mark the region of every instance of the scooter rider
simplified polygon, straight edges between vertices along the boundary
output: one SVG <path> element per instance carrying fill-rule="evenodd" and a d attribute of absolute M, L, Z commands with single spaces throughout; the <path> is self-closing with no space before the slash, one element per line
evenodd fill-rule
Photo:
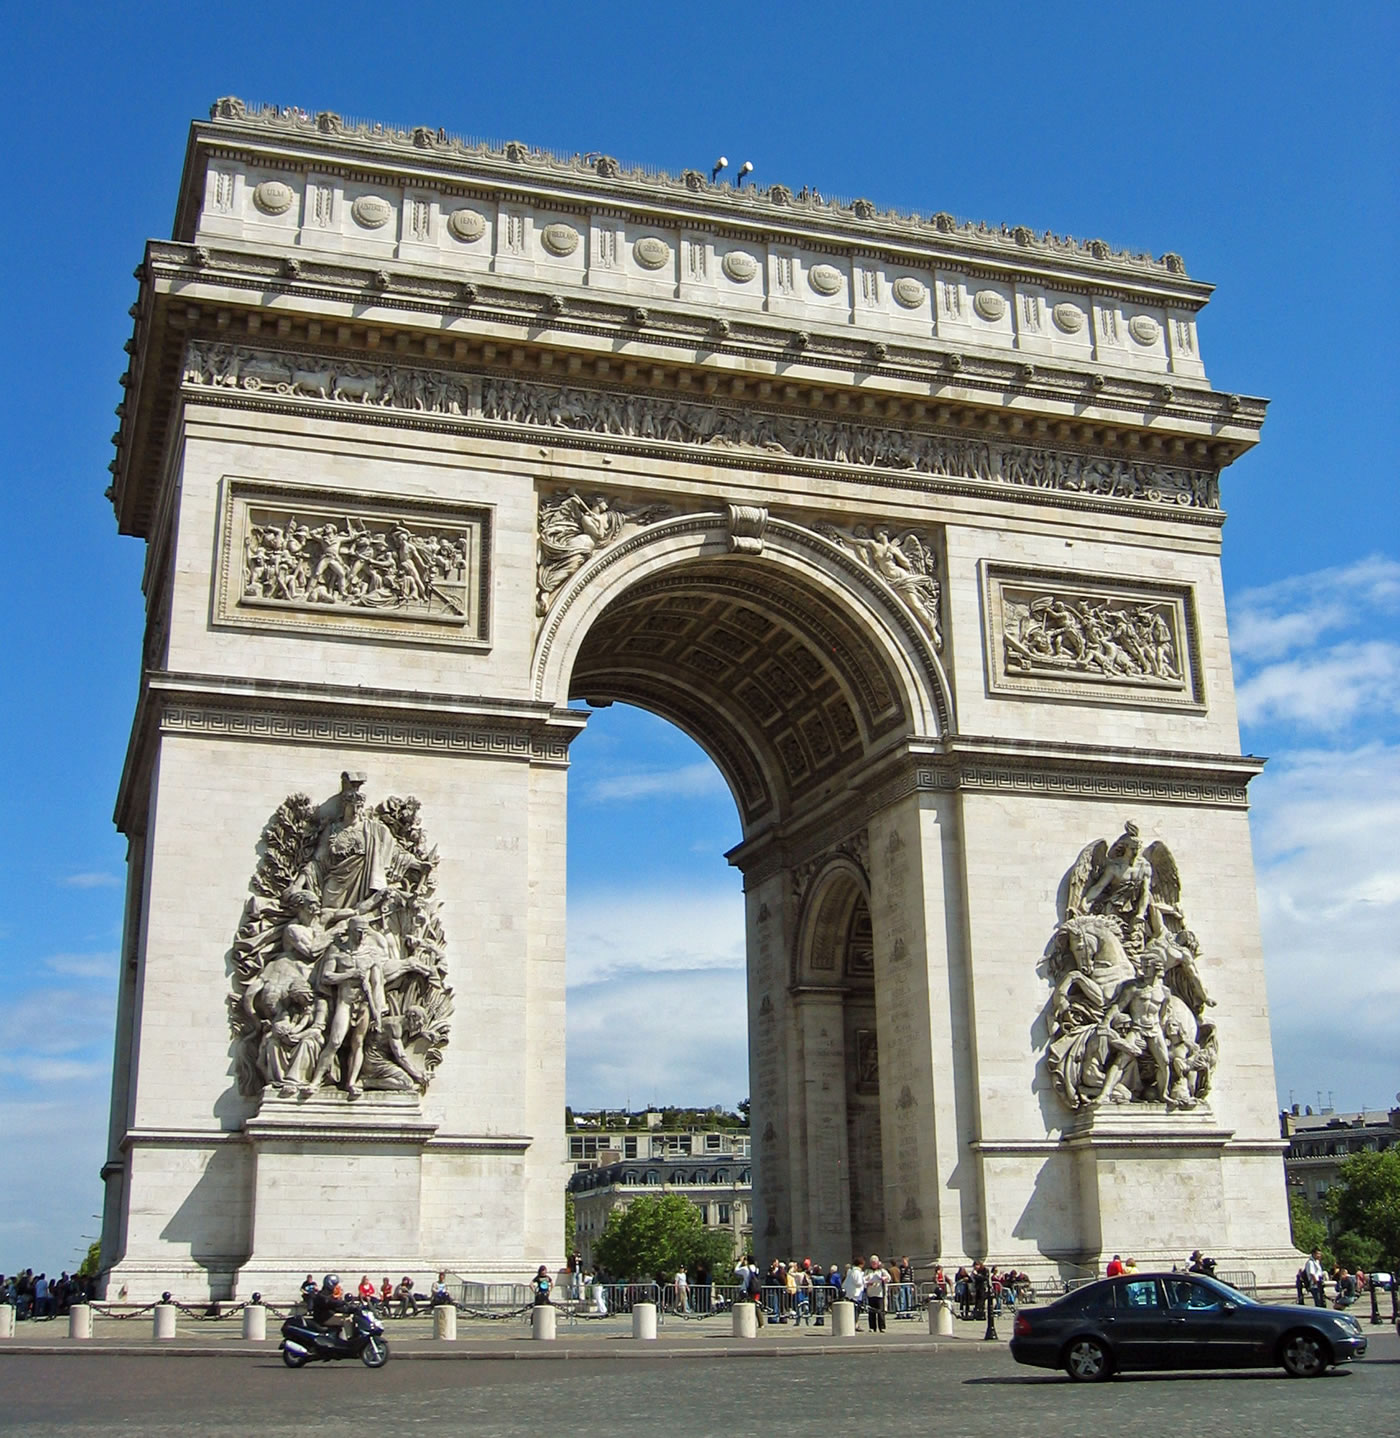
<path fill-rule="evenodd" d="M 340 1281 L 337 1275 L 327 1273 L 312 1302 L 312 1318 L 317 1325 L 328 1331 L 333 1329 L 338 1330 L 338 1336 L 344 1340 L 346 1320 L 350 1312 L 349 1306 L 339 1294 Z"/>

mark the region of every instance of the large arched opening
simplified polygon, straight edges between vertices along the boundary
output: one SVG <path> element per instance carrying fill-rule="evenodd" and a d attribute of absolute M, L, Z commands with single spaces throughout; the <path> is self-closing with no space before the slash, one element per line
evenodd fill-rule
<path fill-rule="evenodd" d="M 896 595 L 851 556 L 807 529 L 768 522 L 760 548 L 735 549 L 726 515 L 706 515 L 655 526 L 599 555 L 569 580 L 545 620 L 535 664 L 538 697 L 597 706 L 632 705 L 675 724 L 713 760 L 733 796 L 742 837 L 729 859 L 744 872 L 749 1071 L 753 1131 L 755 1243 L 766 1252 L 798 1252 L 836 1261 L 855 1251 L 885 1250 L 887 1238 L 879 1067 L 880 1025 L 866 831 L 868 778 L 915 738 L 947 731 L 947 688 L 936 656 Z"/>

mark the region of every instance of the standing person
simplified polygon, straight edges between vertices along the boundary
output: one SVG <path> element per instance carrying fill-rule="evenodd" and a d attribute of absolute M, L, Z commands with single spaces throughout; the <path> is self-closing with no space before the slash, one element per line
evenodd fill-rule
<path fill-rule="evenodd" d="M 552 1281 L 548 1272 L 547 1265 L 541 1263 L 530 1285 L 534 1295 L 533 1301 L 535 1306 L 547 1305 L 551 1303 Z"/>
<path fill-rule="evenodd" d="M 794 1325 L 800 1325 L 804 1321 L 810 1326 L 812 1322 L 812 1308 L 813 1286 L 810 1259 L 806 1259 L 795 1275 L 796 1293 L 794 1312 Z"/>
<path fill-rule="evenodd" d="M 677 1312 L 683 1315 L 688 1315 L 690 1311 L 688 1300 L 689 1282 L 686 1268 L 683 1264 L 678 1270 L 674 1277 L 675 1299 L 675 1307 Z"/>
<path fill-rule="evenodd" d="M 842 1293 L 846 1299 L 856 1305 L 856 1326 L 859 1327 L 859 1318 L 865 1307 L 865 1273 L 863 1257 L 855 1256 L 848 1268 L 842 1284 Z"/>
<path fill-rule="evenodd" d="M 972 1280 L 973 1320 L 980 1321 L 986 1318 L 991 1301 L 991 1283 L 989 1271 L 984 1260 L 979 1258 L 974 1264 Z"/>
<path fill-rule="evenodd" d="M 868 1316 L 869 1330 L 873 1333 L 886 1331 L 886 1301 L 892 1279 L 878 1255 L 871 1254 L 865 1279 L 865 1294 Z"/>
<path fill-rule="evenodd" d="M 1321 1308 L 1326 1307 L 1325 1286 L 1325 1273 L 1320 1248 L 1314 1248 L 1304 1265 L 1303 1271 L 1305 1284 L 1312 1296 L 1315 1306 Z"/>
<path fill-rule="evenodd" d="M 897 1274 L 898 1287 L 896 1291 L 897 1299 L 895 1306 L 898 1312 L 912 1312 L 914 1308 L 914 1273 L 910 1259 L 907 1255 L 900 1259 Z"/>

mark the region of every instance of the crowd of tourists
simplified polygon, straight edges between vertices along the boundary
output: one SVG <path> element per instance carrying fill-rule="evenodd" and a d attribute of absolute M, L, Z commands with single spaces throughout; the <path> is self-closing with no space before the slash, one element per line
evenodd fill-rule
<path fill-rule="evenodd" d="M 44 1271 L 36 1274 L 31 1268 L 10 1276 L 0 1275 L 0 1303 L 14 1307 L 16 1321 L 30 1319 L 49 1319 L 66 1315 L 74 1304 L 90 1302 L 95 1295 L 95 1278 L 71 1275 L 65 1271 L 57 1279 L 49 1279 Z"/>
<path fill-rule="evenodd" d="M 328 1289 L 331 1299 L 339 1302 L 353 1298 L 381 1316 L 402 1318 L 414 1316 L 421 1310 L 452 1302 L 445 1271 L 440 1271 L 427 1294 L 419 1292 L 411 1275 L 403 1275 L 396 1284 L 386 1274 L 378 1285 L 364 1273 L 353 1293 L 348 1292 L 337 1276 Z M 306 1313 L 311 1314 L 317 1293 L 326 1285 L 317 1283 L 313 1275 L 308 1273 L 300 1287 L 300 1298 Z"/>
<path fill-rule="evenodd" d="M 1297 1300 L 1301 1306 L 1310 1301 L 1318 1308 L 1329 1307 L 1328 1288 L 1331 1284 L 1331 1306 L 1339 1310 L 1347 1308 L 1369 1294 L 1372 1286 L 1385 1290 L 1393 1280 L 1392 1276 L 1384 1273 L 1369 1274 L 1363 1270 L 1352 1271 L 1345 1265 L 1337 1263 L 1328 1268 L 1323 1261 L 1321 1250 L 1315 1248 L 1295 1276 Z"/>

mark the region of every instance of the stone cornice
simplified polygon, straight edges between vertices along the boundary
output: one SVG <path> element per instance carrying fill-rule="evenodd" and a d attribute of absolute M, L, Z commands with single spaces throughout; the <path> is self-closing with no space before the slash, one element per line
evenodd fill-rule
<path fill-rule="evenodd" d="M 953 380 L 927 355 L 913 354 L 907 374 L 860 374 L 851 356 L 827 375 L 763 358 L 758 339 L 744 355 L 719 355 L 703 343 L 678 366 L 672 341 L 657 338 L 654 355 L 634 330 L 619 334 L 587 355 L 538 348 L 538 311 L 505 308 L 454 338 L 401 331 L 393 347 L 381 344 L 378 329 L 305 318 L 295 332 L 286 313 L 265 328 L 260 311 L 231 313 L 196 281 L 176 299 L 174 278 L 163 264 L 150 266 L 146 293 L 160 292 L 141 308 L 140 362 L 128 377 L 111 492 L 123 533 L 147 534 L 157 500 L 156 487 L 191 332 L 202 354 L 220 346 L 284 357 L 287 363 L 313 371 L 331 365 L 464 386 L 476 376 L 521 376 L 517 383 L 625 397 L 629 405 L 697 407 L 757 417 L 798 435 L 840 425 L 890 451 L 891 459 L 832 456 L 842 477 L 890 487 L 1000 496 L 1083 509 L 1141 510 L 1145 503 L 1179 522 L 1220 524 L 1217 469 L 1254 440 L 1261 417 L 1208 390 L 1193 391 L 1190 411 L 1168 417 L 1144 382 L 1124 380 L 1102 405 L 1083 407 L 1084 376 L 1055 370 L 1036 394 L 1001 360 L 970 362 Z M 407 428 L 458 429 L 514 439 L 523 421 L 488 424 L 479 407 L 391 401 L 336 405 L 337 395 L 293 386 L 249 388 L 219 376 L 195 392 L 208 403 L 280 407 L 308 415 L 335 411 L 354 422 Z M 681 434 L 675 442 L 610 426 L 561 424 L 560 442 L 577 449 L 631 450 L 674 459 L 687 444 L 707 466 L 769 469 L 798 466 L 817 474 L 828 457 L 818 445 L 719 444 Z M 512 313 L 521 344 L 512 343 L 498 314 Z M 531 418 L 523 424 L 538 431 L 552 425 Z M 1060 456 L 1049 468 L 1035 456 Z M 1165 489 L 1153 476 L 1171 476 Z"/>
<path fill-rule="evenodd" d="M 779 387 L 858 381 L 904 399 L 900 380 L 961 397 L 964 403 L 1068 402 L 1085 422 L 1131 425 L 1176 421 L 1210 427 L 1192 437 L 1231 429 L 1235 443 L 1256 437 L 1267 407 L 1264 400 L 1215 391 L 1206 380 L 1110 369 L 1101 363 L 980 348 L 969 342 L 892 332 L 877 357 L 868 337 L 775 313 L 731 315 L 720 329 L 707 306 L 673 299 L 649 301 L 640 319 L 636 297 L 501 272 L 463 280 L 410 260 L 298 256 L 291 273 L 284 258 L 231 241 L 216 246 L 150 241 L 142 275 L 166 290 L 176 286 L 181 304 L 277 307 L 277 318 L 260 324 L 305 326 L 303 315 L 316 314 L 327 339 L 353 317 L 353 332 L 367 335 L 377 323 L 419 329 L 447 354 L 458 340 L 479 338 L 500 325 L 499 339 L 585 348 L 590 340 L 606 340 L 605 355 L 617 356 L 620 341 L 627 347 L 616 365 L 689 362 L 731 367 L 765 365 Z M 793 336 L 800 327 L 805 339 L 795 350 Z M 471 320 L 470 331 L 452 323 Z"/>
<path fill-rule="evenodd" d="M 1122 748 L 1041 741 L 1013 741 L 989 736 L 951 735 L 945 739 L 905 739 L 875 759 L 846 794 L 832 799 L 820 812 L 763 832 L 730 850 L 725 857 L 745 874 L 746 888 L 820 856 L 891 805 L 917 792 L 1013 795 L 1075 799 L 1096 799 L 1246 810 L 1248 782 L 1263 769 L 1265 761 L 1257 757 Z"/>
<path fill-rule="evenodd" d="M 210 152 L 262 155 L 281 161 L 298 154 L 322 170 L 393 177 L 411 182 L 415 176 L 491 193 L 525 189 L 569 202 L 661 215 L 695 225 L 793 236 L 805 242 L 938 259 L 1029 275 L 1063 277 L 1101 285 L 1107 281 L 1169 297 L 1176 303 L 1199 308 L 1213 287 L 1187 278 L 1182 258 L 1115 251 L 1101 240 L 1078 241 L 1018 227 L 960 223 L 944 211 L 927 217 L 876 208 L 869 200 L 829 200 L 807 193 L 795 195 L 781 184 L 737 189 L 690 170 L 677 177 L 652 168 L 625 167 L 609 156 L 563 156 L 515 142 L 499 146 L 460 138 L 436 127 L 403 128 L 346 120 L 328 111 L 313 116 L 290 107 L 251 107 L 230 96 L 213 104 L 210 121 L 192 124 L 175 230 L 177 236 L 191 231 L 200 199 L 198 183 L 203 155 Z"/>
<path fill-rule="evenodd" d="M 143 800 L 144 778 L 154 740 L 164 735 L 433 753 L 466 758 L 502 759 L 559 768 L 568 764 L 568 746 L 586 724 L 587 714 L 536 703 L 483 700 L 471 697 L 304 683 L 158 672 L 147 676 L 140 699 L 118 797 L 115 821 L 124 834 L 139 828 L 137 806 Z"/>

